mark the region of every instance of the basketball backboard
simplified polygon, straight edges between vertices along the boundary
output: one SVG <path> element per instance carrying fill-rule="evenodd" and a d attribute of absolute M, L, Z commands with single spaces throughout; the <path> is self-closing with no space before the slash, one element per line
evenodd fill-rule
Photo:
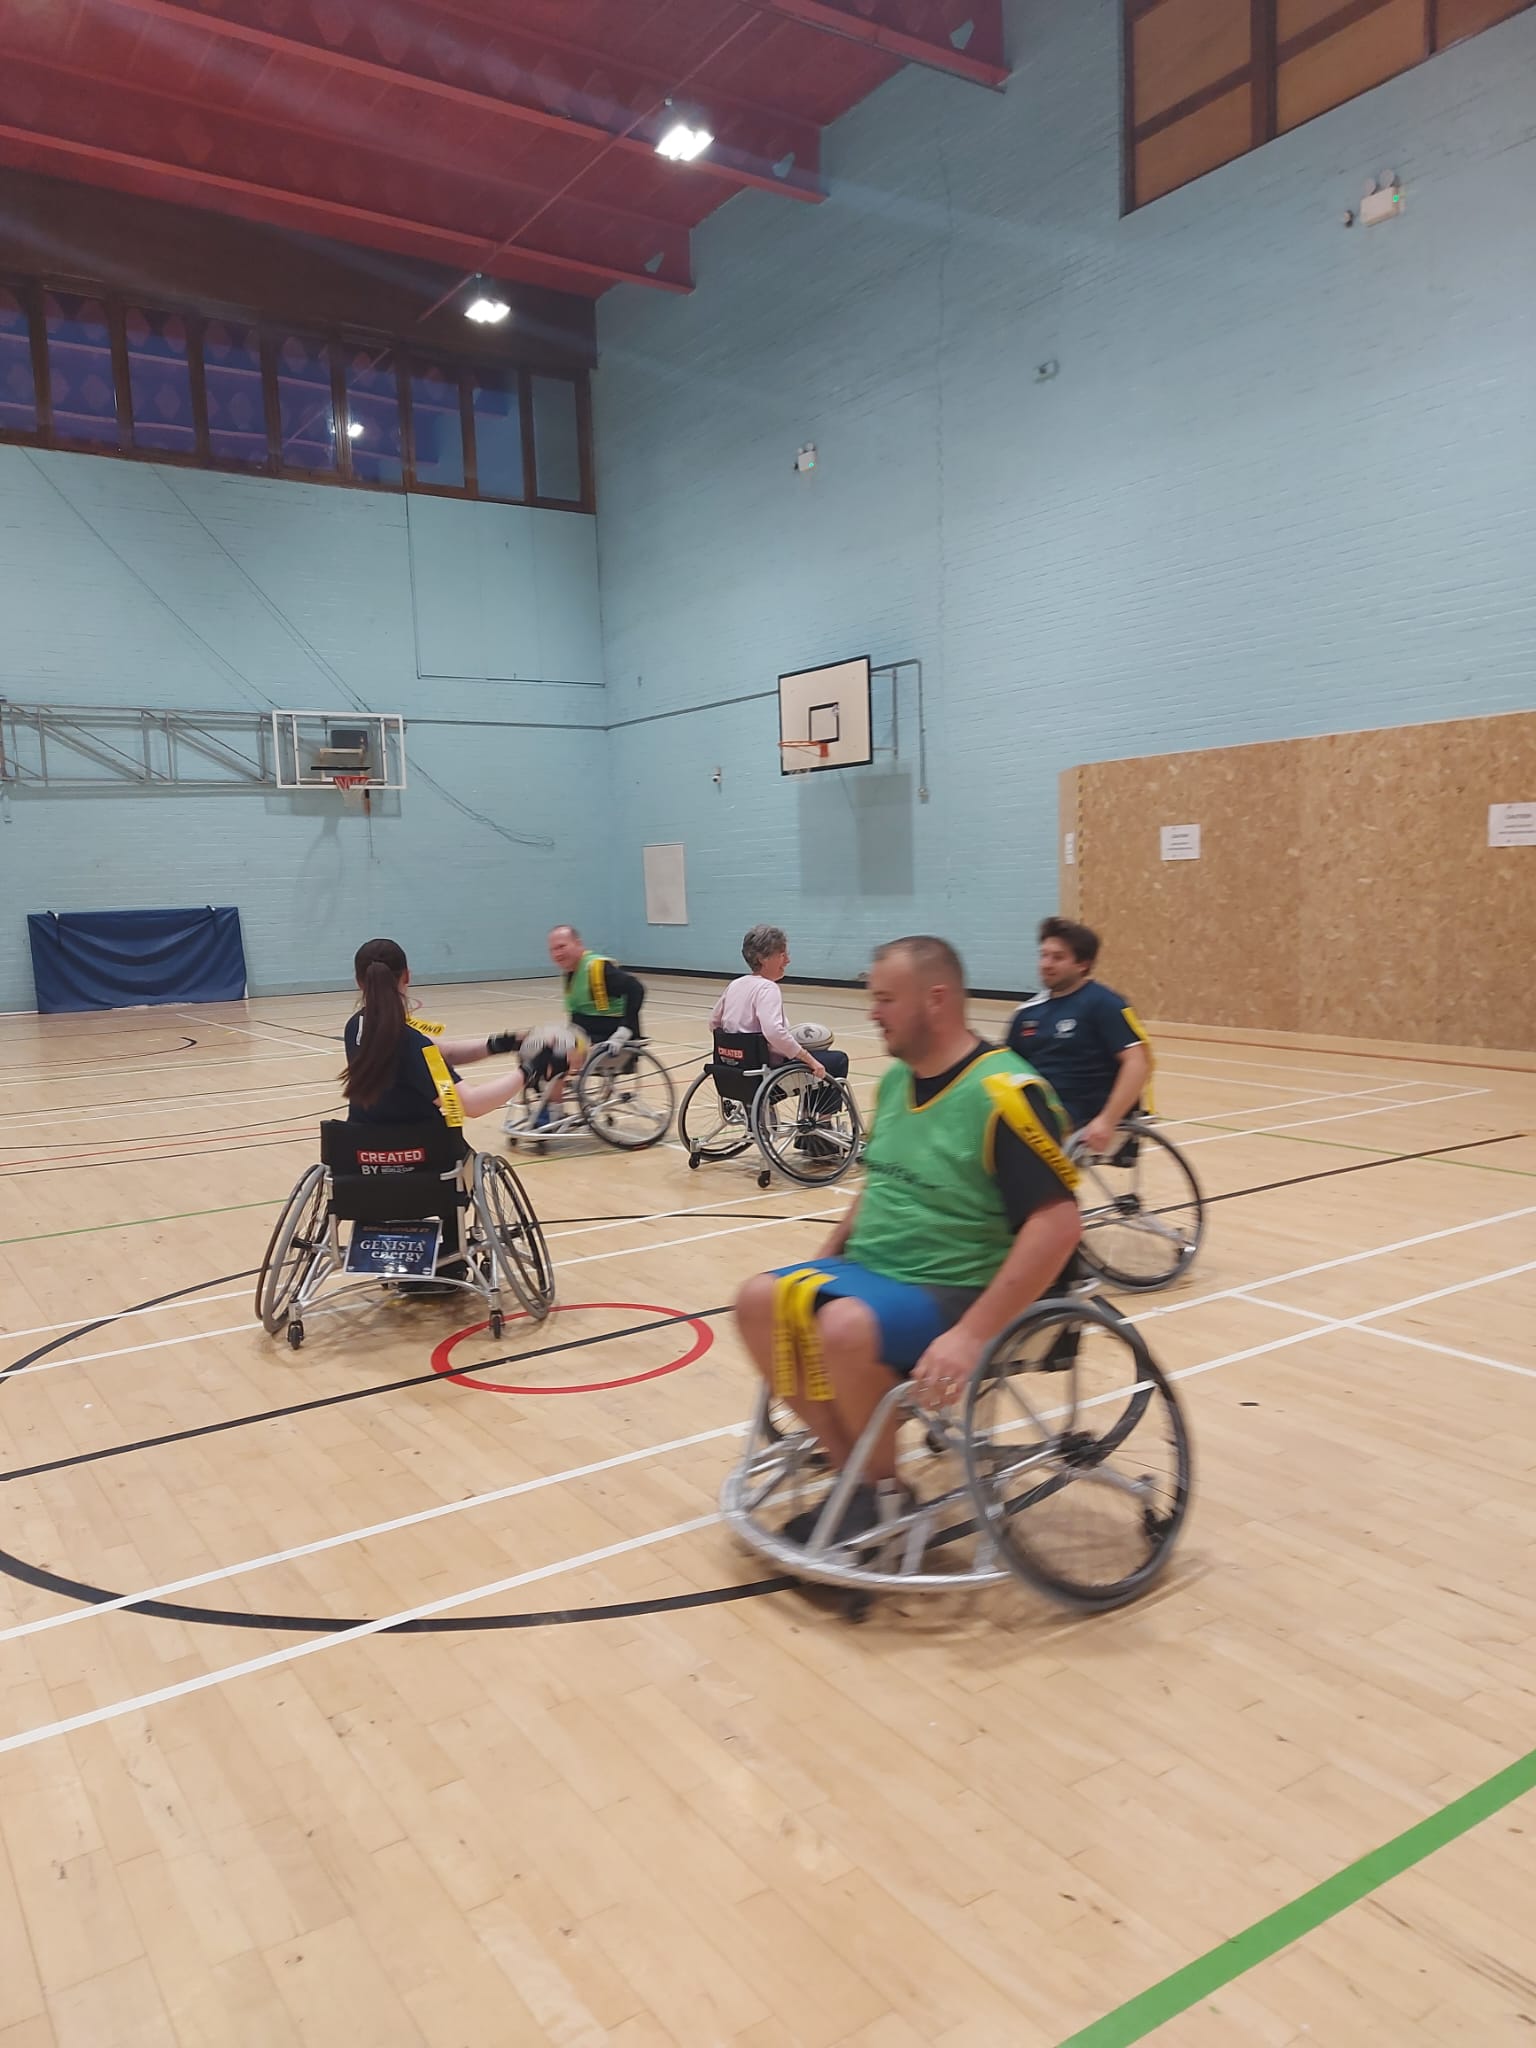
<path fill-rule="evenodd" d="M 871 664 L 867 656 L 779 676 L 779 700 L 781 771 L 787 774 L 865 765 L 872 761 Z"/>

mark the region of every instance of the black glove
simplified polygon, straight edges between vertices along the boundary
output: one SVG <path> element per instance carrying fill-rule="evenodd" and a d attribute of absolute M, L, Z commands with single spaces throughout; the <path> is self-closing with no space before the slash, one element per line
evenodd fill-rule
<path fill-rule="evenodd" d="M 510 1031 L 490 1036 L 486 1042 L 487 1055 L 493 1056 L 517 1052 L 520 1048 L 525 1034 L 520 1032 Z"/>

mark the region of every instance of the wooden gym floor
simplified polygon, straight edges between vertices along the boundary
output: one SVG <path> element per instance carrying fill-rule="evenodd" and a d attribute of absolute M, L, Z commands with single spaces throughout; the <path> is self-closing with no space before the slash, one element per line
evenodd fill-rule
<path fill-rule="evenodd" d="M 1536 2038 L 1536 1568 L 1536 1058 L 1301 1043 L 1172 1027 L 1158 1034 L 1161 1106 L 1213 1197 L 1206 1250 L 1175 1290 L 1129 1305 L 1180 1384 L 1196 1443 L 1196 1505 L 1171 1572 L 1150 1600 L 1102 1620 L 1072 1619 L 1012 1587 L 969 1600 L 880 1606 L 862 1628 L 764 1579 L 723 1537 L 714 1504 L 750 1395 L 726 1306 L 745 1274 L 817 1247 L 820 1197 L 755 1183 L 755 1158 L 689 1173 L 678 1149 L 549 1157 L 523 1166 L 557 1260 L 561 1312 L 544 1330 L 441 1346 L 472 1314 L 452 1303 L 314 1314 L 300 1355 L 253 1327 L 250 1288 L 268 1231 L 334 1103 L 345 995 L 104 1016 L 0 1019 L 4 1446 L 0 1490 L 0 2048 L 476 2048 L 523 2044 L 777 2048 L 1053 2048 L 1060 2042 L 1407 2048 Z M 552 984 L 426 990 L 428 1010 L 464 1032 L 548 1017 Z M 669 1064 L 699 1056 L 713 984 L 654 980 L 648 1026 Z M 802 990 L 790 1008 L 834 1023 L 866 1094 L 881 1063 L 855 993 Z M 379 1632 L 426 1606 L 428 1626 Z"/>

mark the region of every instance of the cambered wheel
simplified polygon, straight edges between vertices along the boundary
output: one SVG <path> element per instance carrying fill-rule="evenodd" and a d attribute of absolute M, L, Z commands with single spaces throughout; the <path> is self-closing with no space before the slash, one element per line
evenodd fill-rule
<path fill-rule="evenodd" d="M 1046 1302 L 1028 1311 L 995 1341 L 969 1381 L 964 1406 L 965 1465 L 975 1508 L 1001 1559 L 1024 1583 L 1068 1606 L 1091 1612 L 1116 1608 L 1142 1595 L 1164 1569 L 1187 1510 L 1191 1483 L 1190 1447 L 1175 1392 L 1134 1327 L 1105 1302 Z"/>
<path fill-rule="evenodd" d="M 576 1076 L 576 1102 L 587 1127 L 603 1142 L 622 1150 L 643 1150 L 662 1141 L 670 1129 L 676 1097 L 670 1074 L 642 1043 L 632 1041 L 617 1050 L 605 1045 L 598 1048 Z"/>
<path fill-rule="evenodd" d="M 677 1117 L 677 1138 L 688 1150 L 690 1167 L 696 1168 L 703 1161 L 715 1162 L 736 1156 L 749 1148 L 753 1141 L 747 1110 L 743 1105 L 720 1095 L 708 1067 L 697 1076 L 684 1095 Z"/>
<path fill-rule="evenodd" d="M 751 1109 L 751 1129 L 768 1164 L 802 1186 L 823 1186 L 836 1181 L 857 1162 L 863 1139 L 862 1122 L 850 1087 L 838 1079 L 816 1080 L 804 1064 L 792 1062 L 768 1072 L 759 1088 Z"/>
<path fill-rule="evenodd" d="M 1189 1266 L 1199 1249 L 1204 1229 L 1204 1202 L 1199 1185 L 1183 1154 L 1153 1126 L 1137 1117 L 1120 1126 L 1113 1149 L 1102 1158 L 1073 1153 L 1082 1176 L 1078 1192 L 1083 1218 L 1082 1261 L 1110 1284 L 1130 1290 L 1149 1291 L 1167 1285 Z"/>
<path fill-rule="evenodd" d="M 477 1227 L 499 1270 L 530 1317 L 541 1322 L 553 1306 L 555 1291 L 553 1268 L 543 1230 L 517 1174 L 508 1161 L 499 1154 L 484 1152 L 476 1154 L 473 1178 L 473 1198 Z"/>
<path fill-rule="evenodd" d="M 267 1246 L 258 1279 L 255 1300 L 256 1313 L 270 1335 L 276 1335 L 286 1319 L 289 1305 L 298 1291 L 315 1254 L 326 1238 L 327 1173 L 323 1165 L 316 1163 L 305 1172 L 281 1212 Z"/>

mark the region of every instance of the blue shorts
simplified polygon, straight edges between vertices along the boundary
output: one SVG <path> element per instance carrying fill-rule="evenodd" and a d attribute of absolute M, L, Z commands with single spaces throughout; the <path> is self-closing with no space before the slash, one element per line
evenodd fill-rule
<path fill-rule="evenodd" d="M 818 1305 L 835 1299 L 859 1300 L 873 1312 L 879 1329 L 881 1362 L 903 1377 L 911 1372 L 931 1342 L 958 1321 L 983 1290 L 901 1282 L 876 1273 L 858 1263 L 840 1258 L 806 1260 L 775 1270 L 781 1275 L 809 1269 L 829 1276 L 818 1296 Z"/>

